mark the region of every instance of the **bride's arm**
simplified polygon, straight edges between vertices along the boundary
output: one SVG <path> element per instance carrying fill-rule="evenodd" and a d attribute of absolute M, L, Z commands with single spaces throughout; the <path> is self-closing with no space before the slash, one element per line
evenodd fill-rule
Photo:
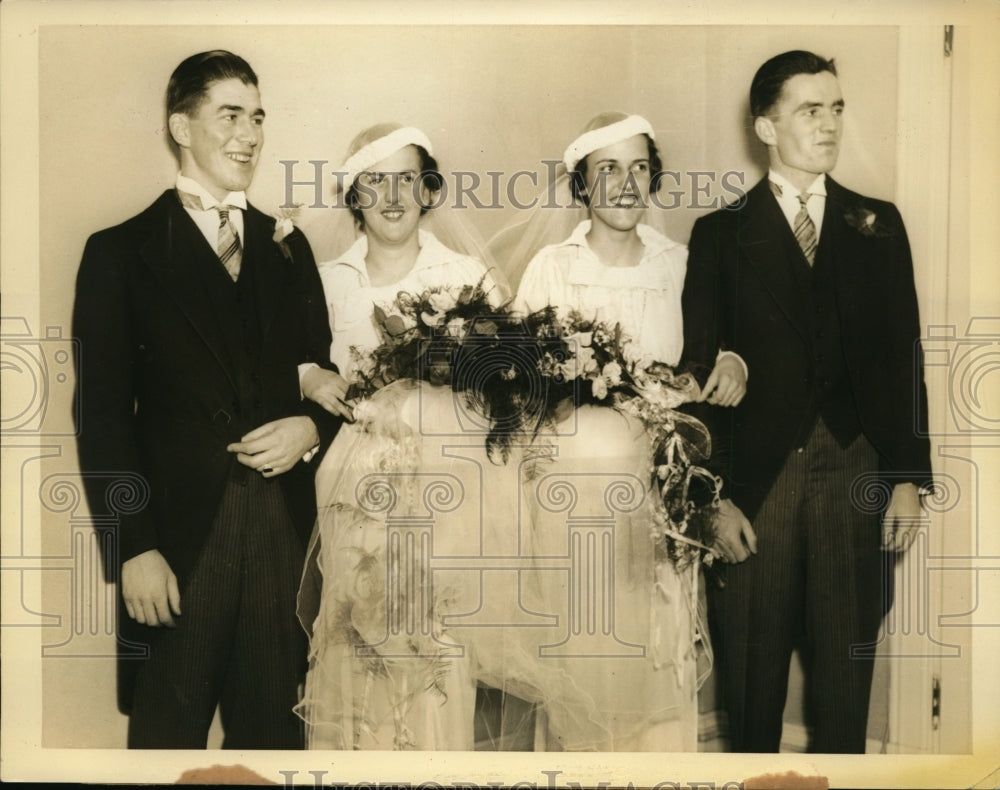
<path fill-rule="evenodd" d="M 353 411 L 346 401 L 348 383 L 339 373 L 317 367 L 312 367 L 301 375 L 300 384 L 304 396 L 320 405 L 328 411 L 349 421 L 353 421 Z"/>

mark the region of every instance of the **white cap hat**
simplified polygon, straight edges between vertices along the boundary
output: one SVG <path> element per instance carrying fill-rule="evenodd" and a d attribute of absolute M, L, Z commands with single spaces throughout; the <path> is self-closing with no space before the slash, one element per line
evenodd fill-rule
<path fill-rule="evenodd" d="M 655 139 L 655 134 L 651 125 L 646 119 L 638 115 L 630 115 L 620 112 L 606 112 L 597 116 L 588 123 L 583 133 L 568 146 L 563 155 L 563 162 L 568 170 L 573 170 L 580 161 L 592 152 L 640 134 L 647 134 L 651 139 Z"/>
<path fill-rule="evenodd" d="M 408 145 L 416 145 L 422 147 L 429 155 L 433 155 L 431 143 L 422 131 L 414 127 L 405 127 L 397 123 L 382 123 L 365 130 L 352 141 L 347 158 L 341 168 L 346 174 L 341 186 L 347 192 L 360 174 Z"/>

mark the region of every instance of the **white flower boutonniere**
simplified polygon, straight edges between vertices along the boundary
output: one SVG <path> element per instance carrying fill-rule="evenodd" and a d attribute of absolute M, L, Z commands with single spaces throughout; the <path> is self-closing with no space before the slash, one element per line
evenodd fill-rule
<path fill-rule="evenodd" d="M 276 221 L 275 231 L 273 238 L 275 242 L 281 242 L 294 230 L 294 222 L 289 218 L 281 218 Z"/>
<path fill-rule="evenodd" d="M 273 241 L 279 245 L 283 253 L 287 259 L 292 260 L 291 252 L 285 240 L 293 231 L 295 227 L 295 221 L 298 217 L 301 204 L 296 204 L 290 207 L 281 207 L 274 216 L 275 220 L 275 230 L 272 237 Z"/>
<path fill-rule="evenodd" d="M 875 212 L 863 206 L 856 206 L 845 213 L 844 217 L 847 224 L 856 229 L 861 235 L 869 237 L 891 237 L 894 233 L 881 222 Z"/>

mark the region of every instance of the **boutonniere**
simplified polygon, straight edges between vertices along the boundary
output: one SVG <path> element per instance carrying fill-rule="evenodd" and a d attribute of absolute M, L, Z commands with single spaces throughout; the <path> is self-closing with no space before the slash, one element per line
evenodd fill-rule
<path fill-rule="evenodd" d="M 287 236 L 291 234 L 295 227 L 295 220 L 298 218 L 300 209 L 302 204 L 295 204 L 290 207 L 280 207 L 277 212 L 273 215 L 275 220 L 275 230 L 272 239 L 278 244 L 286 258 L 291 261 L 292 257 L 291 252 L 285 240 Z"/>
<path fill-rule="evenodd" d="M 844 218 L 848 225 L 854 228 L 862 235 L 868 237 L 890 237 L 895 234 L 881 221 L 875 212 L 863 206 L 857 206 L 850 209 L 844 214 Z"/>

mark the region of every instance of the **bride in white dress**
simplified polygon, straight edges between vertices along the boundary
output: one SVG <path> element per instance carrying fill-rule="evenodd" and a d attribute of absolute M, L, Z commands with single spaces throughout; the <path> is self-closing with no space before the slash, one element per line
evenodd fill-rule
<path fill-rule="evenodd" d="M 296 710 L 307 724 L 307 747 L 339 749 L 472 749 L 476 684 L 471 651 L 447 636 L 442 616 L 463 603 L 446 574 L 433 574 L 428 561 L 431 541 L 435 555 L 462 554 L 474 531 L 469 529 L 480 502 L 468 483 L 470 471 L 442 453 L 442 437 L 462 432 L 450 389 L 408 380 L 394 382 L 355 408 L 348 395 L 367 354 L 382 342 L 375 319 L 376 307 L 390 312 L 398 293 L 419 294 L 431 289 L 482 285 L 497 306 L 507 295 L 481 261 L 451 250 L 419 224 L 441 182 L 427 137 L 416 128 L 381 123 L 355 138 L 344 165 L 346 201 L 363 235 L 338 257 L 319 265 L 333 333 L 331 356 L 340 373 L 314 368 L 302 377 L 304 394 L 353 422 L 344 425 L 317 471 L 318 519 L 300 592 L 299 615 L 311 638 L 308 672 L 303 699 Z M 473 428 L 474 442 L 485 462 L 482 438 Z M 428 501 L 437 517 L 430 529 Z"/>
<path fill-rule="evenodd" d="M 578 700 L 547 700 L 535 742 L 555 749 L 617 751 L 692 751 L 697 749 L 697 691 L 711 665 L 706 631 L 698 609 L 698 563 L 679 570 L 664 556 L 663 539 L 652 536 L 652 511 L 658 504 L 655 492 L 646 491 L 651 469 L 651 445 L 641 422 L 612 408 L 584 405 L 560 425 L 552 442 L 557 453 L 532 492 L 532 555 L 541 558 L 571 556 L 571 571 L 561 574 L 538 568 L 524 591 L 532 609 L 554 613 L 569 626 L 559 638 L 536 647 L 539 662 L 570 680 Z M 564 241 L 544 247 L 531 259 L 520 281 L 515 306 L 527 313 L 552 305 L 562 316 L 576 310 L 582 318 L 616 325 L 639 346 L 637 355 L 675 366 L 681 357 L 683 338 L 681 296 L 686 268 L 687 249 L 641 222 L 659 178 L 660 163 L 651 125 L 640 117 L 608 112 L 596 117 L 567 149 L 564 158 L 574 197 L 588 205 L 588 215 Z M 722 356 L 714 376 L 725 381 L 726 398 L 738 400 L 746 377 L 739 357 Z"/>

